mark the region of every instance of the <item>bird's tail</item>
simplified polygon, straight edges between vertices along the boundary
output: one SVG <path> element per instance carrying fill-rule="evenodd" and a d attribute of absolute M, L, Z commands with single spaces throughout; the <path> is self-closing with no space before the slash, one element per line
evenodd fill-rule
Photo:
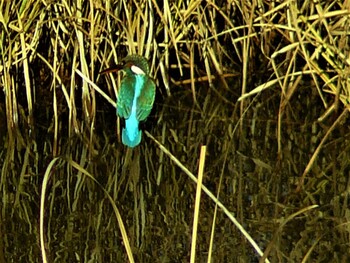
<path fill-rule="evenodd" d="M 137 129 L 133 135 L 134 136 L 130 136 L 130 132 L 125 128 L 123 128 L 122 133 L 122 140 L 123 144 L 127 146 L 132 148 L 140 144 L 142 135 L 142 133 L 141 131 Z"/>

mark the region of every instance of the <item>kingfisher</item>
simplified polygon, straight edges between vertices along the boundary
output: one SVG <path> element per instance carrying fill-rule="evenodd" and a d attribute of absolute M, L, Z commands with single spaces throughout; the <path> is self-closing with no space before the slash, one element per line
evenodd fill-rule
<path fill-rule="evenodd" d="M 107 69 L 100 73 L 106 73 L 122 70 L 124 74 L 120 85 L 120 89 L 117 98 L 117 115 L 121 118 L 125 119 L 125 128 L 122 129 L 122 143 L 127 146 L 132 148 L 140 144 L 142 136 L 142 132 L 139 128 L 139 122 L 147 119 L 152 109 L 155 98 L 156 87 L 154 81 L 149 75 L 150 71 L 148 61 L 143 56 L 137 55 L 129 55 L 122 59 L 122 63 L 113 68 Z"/>

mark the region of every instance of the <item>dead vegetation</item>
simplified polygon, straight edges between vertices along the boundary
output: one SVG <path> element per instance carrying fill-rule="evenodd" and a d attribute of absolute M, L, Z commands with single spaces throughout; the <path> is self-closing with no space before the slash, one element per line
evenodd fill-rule
<path fill-rule="evenodd" d="M 134 1 L 1 1 L 0 8 L 0 154 L 1 179 L 0 262 L 157 262 L 236 262 L 348 262 L 349 240 L 349 123 L 348 119 L 350 54 L 349 49 L 350 2 L 345 1 Z M 149 59 L 152 73 L 157 82 L 158 90 L 155 109 L 143 127 L 146 132 L 140 147 L 133 150 L 124 148 L 119 139 L 120 124 L 116 119 L 114 106 L 120 78 L 115 75 L 103 76 L 97 74 L 131 52 L 141 54 Z M 196 177 L 202 184 L 200 193 Z M 199 158 L 202 145 L 205 153 Z"/>

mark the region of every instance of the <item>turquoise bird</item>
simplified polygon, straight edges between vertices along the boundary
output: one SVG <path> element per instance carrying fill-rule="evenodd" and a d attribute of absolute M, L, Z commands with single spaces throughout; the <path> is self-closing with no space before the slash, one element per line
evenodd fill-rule
<path fill-rule="evenodd" d="M 117 115 L 121 118 L 125 119 L 125 128 L 122 129 L 122 140 L 123 144 L 129 147 L 134 147 L 140 144 L 142 136 L 142 132 L 139 128 L 139 122 L 145 120 L 149 115 L 152 109 L 155 98 L 156 87 L 154 81 L 149 75 L 150 71 L 148 63 L 146 59 L 139 55 L 130 55 L 122 59 L 122 64 L 118 65 L 116 69 L 108 69 L 103 71 L 102 73 L 121 70 L 125 73 L 121 82 L 119 93 L 117 99 Z"/>

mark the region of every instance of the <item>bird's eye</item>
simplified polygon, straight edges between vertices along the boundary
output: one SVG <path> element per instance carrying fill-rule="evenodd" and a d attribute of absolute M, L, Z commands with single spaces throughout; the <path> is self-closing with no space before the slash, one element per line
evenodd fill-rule
<path fill-rule="evenodd" d="M 131 66 L 131 70 L 134 74 L 141 75 L 145 75 L 145 72 L 140 68 L 138 66 L 133 65 Z"/>

